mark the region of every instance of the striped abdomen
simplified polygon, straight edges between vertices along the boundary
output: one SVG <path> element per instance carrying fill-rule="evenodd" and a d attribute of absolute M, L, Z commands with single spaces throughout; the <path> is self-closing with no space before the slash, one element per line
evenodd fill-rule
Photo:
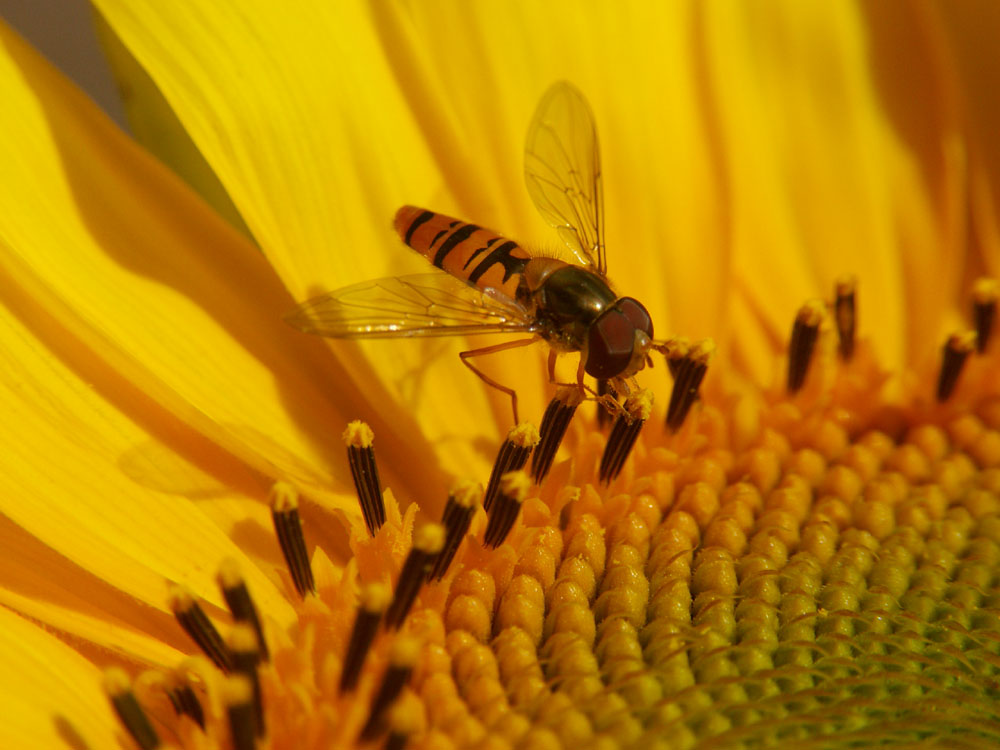
<path fill-rule="evenodd" d="M 436 266 L 465 281 L 482 289 L 494 288 L 514 300 L 521 273 L 530 257 L 516 242 L 506 239 L 489 230 L 441 214 L 410 206 L 404 206 L 398 210 L 395 219 L 395 227 L 402 240 Z"/>

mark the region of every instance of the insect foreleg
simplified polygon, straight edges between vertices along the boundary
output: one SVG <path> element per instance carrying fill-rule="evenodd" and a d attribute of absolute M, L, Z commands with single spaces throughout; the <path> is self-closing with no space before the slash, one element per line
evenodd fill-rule
<path fill-rule="evenodd" d="M 514 423 L 518 425 L 517 398 L 516 392 L 492 379 L 468 361 L 471 357 L 477 357 L 524 346 L 534 343 L 537 339 L 533 337 L 526 339 L 522 339 L 462 352 L 459 355 L 463 364 L 473 372 L 482 380 L 489 385 L 507 394 L 511 398 L 514 419 Z"/>
<path fill-rule="evenodd" d="M 582 356 L 577 371 L 577 378 L 575 383 L 565 383 L 557 381 L 555 373 L 556 351 L 550 349 L 548 360 L 548 375 L 550 384 L 560 387 L 577 387 L 582 392 L 590 395 L 584 396 L 589 400 L 596 400 L 613 415 L 624 413 L 623 406 L 617 401 L 613 387 L 610 393 L 602 394 L 584 382 L 585 368 Z M 613 381 L 618 382 L 619 378 Z"/>

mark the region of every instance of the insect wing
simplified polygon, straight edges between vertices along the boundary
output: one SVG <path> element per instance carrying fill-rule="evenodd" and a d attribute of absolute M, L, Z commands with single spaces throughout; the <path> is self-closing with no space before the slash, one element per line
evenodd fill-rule
<path fill-rule="evenodd" d="M 603 193 L 598 138 L 593 115 L 586 100 L 578 89 L 568 82 L 562 81 L 551 86 L 540 101 L 528 131 L 525 152 L 525 177 L 528 191 L 540 213 L 557 232 L 581 265 L 588 266 L 605 276 L 607 268 L 604 235 Z"/>
<path fill-rule="evenodd" d="M 443 273 L 434 273 L 384 278 L 353 285 L 322 295 L 304 303 L 285 318 L 290 324 L 301 331 L 322 336 L 342 338 L 374 338 L 453 335 L 498 332 L 533 332 L 537 327 L 524 308 L 511 300 L 494 296 Z"/>

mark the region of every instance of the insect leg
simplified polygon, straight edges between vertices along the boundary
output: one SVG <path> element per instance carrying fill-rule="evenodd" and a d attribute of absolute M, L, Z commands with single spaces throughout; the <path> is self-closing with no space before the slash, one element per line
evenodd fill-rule
<path fill-rule="evenodd" d="M 537 339 L 532 337 L 466 351 L 459 353 L 462 363 L 475 373 L 479 378 L 489 385 L 507 394 L 511 398 L 514 418 L 514 423 L 518 424 L 517 397 L 515 390 L 502 385 L 488 376 L 468 361 L 470 358 L 494 353 L 524 346 L 534 343 Z"/>
<path fill-rule="evenodd" d="M 576 383 L 563 383 L 555 380 L 555 361 L 556 355 L 554 350 L 549 351 L 549 368 L 548 372 L 550 384 L 560 387 L 576 387 L 586 394 L 590 394 L 585 398 L 596 400 L 613 415 L 625 412 L 615 397 L 614 391 L 603 395 L 584 382 L 585 364 L 582 356 L 577 373 Z"/>

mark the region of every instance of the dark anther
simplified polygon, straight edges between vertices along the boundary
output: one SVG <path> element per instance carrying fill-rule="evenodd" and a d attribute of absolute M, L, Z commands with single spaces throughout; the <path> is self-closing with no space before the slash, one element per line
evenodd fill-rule
<path fill-rule="evenodd" d="M 853 356 L 855 345 L 856 323 L 856 291 L 857 281 L 854 276 L 848 276 L 837 280 L 835 288 L 836 296 L 834 306 L 834 314 L 838 334 L 839 348 L 839 354 L 842 360 L 849 361 Z"/>
<path fill-rule="evenodd" d="M 404 692 L 386 712 L 386 721 L 389 731 L 384 746 L 384 750 L 403 750 L 411 737 L 419 731 L 419 708 L 413 705 L 413 700 L 407 702 L 407 696 Z"/>
<path fill-rule="evenodd" d="M 468 530 L 476 509 L 476 505 L 482 496 L 482 489 L 478 484 L 466 481 L 458 484 L 452 489 L 445 507 L 441 523 L 445 529 L 445 542 L 436 559 L 429 579 L 439 580 L 444 576 Z"/>
<path fill-rule="evenodd" d="M 352 690 L 356 687 L 365 659 L 376 634 L 379 623 L 389 601 L 390 595 L 387 587 L 380 583 L 370 583 L 361 590 L 359 606 L 350 637 L 344 659 L 340 683 L 341 692 Z"/>
<path fill-rule="evenodd" d="M 977 281 L 973 289 L 973 311 L 977 340 L 977 349 L 980 354 L 985 351 L 990 339 L 996 317 L 998 298 L 1000 298 L 1000 282 L 990 278 L 984 278 Z"/>
<path fill-rule="evenodd" d="M 937 400 L 944 403 L 953 393 L 962 370 L 969 355 L 975 346 L 976 336 L 975 332 L 967 332 L 960 334 L 954 334 L 949 337 L 943 348 L 942 355 L 942 362 L 937 387 Z"/>
<path fill-rule="evenodd" d="M 634 445 L 641 429 L 651 413 L 653 401 L 652 393 L 647 389 L 641 389 L 628 398 L 625 403 L 625 413 L 618 416 L 613 426 L 600 463 L 599 476 L 600 482 L 609 482 L 617 477 Z"/>
<path fill-rule="evenodd" d="M 232 668 L 232 657 L 220 634 L 191 594 L 180 587 L 175 587 L 170 594 L 170 606 L 179 624 L 211 661 L 222 671 L 229 672 Z"/>
<path fill-rule="evenodd" d="M 612 412 L 599 400 L 597 406 L 597 421 L 600 429 L 606 428 L 612 421 Z M 604 397 L 614 398 L 615 394 L 610 385 L 608 380 L 602 379 L 597 380 L 597 394 L 603 400 Z"/>
<path fill-rule="evenodd" d="M 531 475 L 539 485 L 544 479 L 551 467 L 553 460 L 571 420 L 582 399 L 582 393 L 578 387 L 561 387 L 549 404 L 543 417 L 540 430 L 540 440 L 532 458 Z"/>
<path fill-rule="evenodd" d="M 540 437 L 537 429 L 531 423 L 523 422 L 511 428 L 499 451 L 484 495 L 483 504 L 484 510 L 489 511 L 499 489 L 499 484 L 501 476 L 511 471 L 522 469 L 525 465 L 532 450 L 539 442 Z"/>
<path fill-rule="evenodd" d="M 311 566 L 304 539 L 300 517 L 298 511 L 298 498 L 294 488 L 282 482 L 277 482 L 271 492 L 272 520 L 279 543 L 297 591 L 302 598 L 311 593 L 315 593 L 315 585 Z"/>
<path fill-rule="evenodd" d="M 153 750 L 160 747 L 160 740 L 144 711 L 139 704 L 131 687 L 128 676 L 123 670 L 116 668 L 110 668 L 105 672 L 103 680 L 104 689 L 110 700 L 115 711 L 123 725 L 139 747 L 143 750 Z"/>
<path fill-rule="evenodd" d="M 688 356 L 691 348 L 691 345 L 688 339 L 681 337 L 676 337 L 669 340 L 658 349 L 665 357 L 667 362 L 668 370 L 672 378 L 676 380 L 680 366 Z"/>
<path fill-rule="evenodd" d="M 409 735 L 407 734 L 397 732 L 393 730 L 387 735 L 385 744 L 384 745 L 384 750 L 404 750 L 409 739 Z"/>
<path fill-rule="evenodd" d="M 788 393 L 793 394 L 800 390 L 805 381 L 813 355 L 823 316 L 823 309 L 821 304 L 817 302 L 811 302 L 804 305 L 799 311 L 794 322 L 789 346 L 787 382 Z"/>
<path fill-rule="evenodd" d="M 256 736 L 260 737 L 264 735 L 265 731 L 263 708 L 258 669 L 260 655 L 257 636 L 252 626 L 245 623 L 237 623 L 229 634 L 228 644 L 233 658 L 233 672 L 242 675 L 249 681 L 252 689 L 251 699 L 254 713 L 253 717 Z"/>
<path fill-rule="evenodd" d="M 438 523 L 426 523 L 413 533 L 413 545 L 401 569 L 392 601 L 386 612 L 385 621 L 388 628 L 399 629 L 410 610 L 421 587 L 427 578 L 436 557 L 443 547 L 445 539 L 445 528 Z"/>
<path fill-rule="evenodd" d="M 564 494 L 565 502 L 560 511 L 559 518 L 559 527 L 561 531 L 565 531 L 569 528 L 574 508 L 581 495 L 580 489 L 573 487 L 565 487 Z"/>
<path fill-rule="evenodd" d="M 685 342 L 681 343 L 668 354 L 668 366 L 673 374 L 674 381 L 666 417 L 666 426 L 675 433 L 681 427 L 699 396 L 699 389 L 707 371 L 708 363 L 715 351 L 714 341 L 707 339 L 690 346 Z"/>
<path fill-rule="evenodd" d="M 233 750 L 254 750 L 256 742 L 257 733 L 255 723 L 254 691 L 253 684 L 247 677 L 241 674 L 229 676 L 223 685 L 222 696 L 227 714 L 232 742 Z"/>
<path fill-rule="evenodd" d="M 414 667 L 418 659 L 421 647 L 419 641 L 409 636 L 399 635 L 390 648 L 389 663 L 380 686 L 373 700 L 368 720 L 362 730 L 361 739 L 371 740 L 385 729 L 385 715 L 390 706 L 394 703 L 409 680 Z"/>
<path fill-rule="evenodd" d="M 203 708 L 195 692 L 184 675 L 180 673 L 170 675 L 164 689 L 177 715 L 185 715 L 191 718 L 201 729 L 205 730 L 205 718 Z"/>
<path fill-rule="evenodd" d="M 217 580 L 226 602 L 235 621 L 248 624 L 253 628 L 257 638 L 257 648 L 261 659 L 265 661 L 269 659 L 269 652 L 258 613 L 236 561 L 228 557 L 221 562 L 217 576 Z"/>
<path fill-rule="evenodd" d="M 531 486 L 531 482 L 523 471 L 515 471 L 502 476 L 500 491 L 493 511 L 490 515 L 485 532 L 484 545 L 495 549 L 505 540 L 518 516 L 522 505 Z"/>
<path fill-rule="evenodd" d="M 385 522 L 385 511 L 373 446 L 374 435 L 370 427 L 363 422 L 357 420 L 350 423 L 343 434 L 344 441 L 347 446 L 348 460 L 365 522 L 369 532 L 373 537 Z"/>

